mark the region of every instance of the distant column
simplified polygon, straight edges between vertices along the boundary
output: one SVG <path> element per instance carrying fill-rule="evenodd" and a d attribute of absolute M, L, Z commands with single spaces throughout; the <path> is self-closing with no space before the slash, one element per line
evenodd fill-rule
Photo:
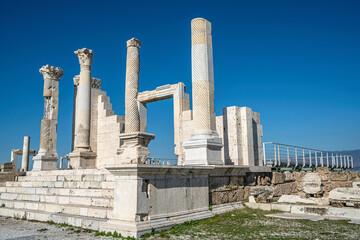
<path fill-rule="evenodd" d="M 74 144 L 74 148 L 73 152 L 69 154 L 70 159 L 72 168 L 95 168 L 95 163 L 96 153 L 92 152 L 90 146 L 90 135 L 91 113 L 91 71 L 93 56 L 93 51 L 85 48 L 74 51 L 78 55 L 80 66 L 80 75 L 79 82 L 76 100 L 75 123 Z"/>
<path fill-rule="evenodd" d="M 192 81 L 193 103 L 193 114 L 194 130 L 192 136 L 188 141 L 184 143 L 185 157 L 184 165 L 219 165 L 223 164 L 221 158 L 222 141 L 219 137 L 216 131 L 216 121 L 214 105 L 214 81 L 213 58 L 211 27 L 211 23 L 205 19 L 201 18 L 192 19 L 191 26 L 192 54 Z"/>
<path fill-rule="evenodd" d="M 23 148 L 22 157 L 22 163 L 21 167 L 22 171 L 28 171 L 29 155 L 30 139 L 30 137 L 28 136 L 24 136 Z"/>
<path fill-rule="evenodd" d="M 57 131 L 58 115 L 59 93 L 59 80 L 63 75 L 63 71 L 61 68 L 48 65 L 44 65 L 39 71 L 43 76 L 44 82 L 44 88 L 43 92 L 44 100 L 44 115 L 41 121 L 40 142 L 39 152 L 33 159 L 34 162 L 33 171 L 44 170 L 49 170 L 56 169 L 57 162 L 58 156 L 56 148 L 57 142 Z"/>

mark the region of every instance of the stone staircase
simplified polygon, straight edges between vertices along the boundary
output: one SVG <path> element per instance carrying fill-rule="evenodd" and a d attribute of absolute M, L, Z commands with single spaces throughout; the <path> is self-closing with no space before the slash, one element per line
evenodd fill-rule
<path fill-rule="evenodd" d="M 84 170 L 60 170 L 32 172 L 27 172 L 27 176 L 19 176 L 16 182 L 6 182 L 6 187 L 0 187 L 0 215 L 23 219 L 42 221 L 51 221 L 57 223 L 65 223 L 70 225 L 98 230 L 101 223 L 106 221 L 110 217 L 112 213 L 114 189 L 114 178 L 108 171 L 101 169 L 88 169 Z"/>

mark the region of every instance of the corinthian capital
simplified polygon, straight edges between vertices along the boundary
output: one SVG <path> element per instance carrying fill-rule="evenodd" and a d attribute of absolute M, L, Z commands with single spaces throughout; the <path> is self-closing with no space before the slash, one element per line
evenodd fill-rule
<path fill-rule="evenodd" d="M 82 49 L 80 49 L 74 52 L 77 56 L 78 55 L 80 65 L 82 66 L 80 67 L 88 67 L 90 71 L 92 65 L 93 53 L 93 51 L 85 48 Z"/>
<path fill-rule="evenodd" d="M 140 48 L 141 44 L 141 42 L 137 39 L 133 38 L 127 41 L 127 47 L 135 47 Z"/>
<path fill-rule="evenodd" d="M 45 65 L 38 71 L 43 75 L 44 79 L 49 78 L 59 81 L 63 74 L 63 70 L 61 68 L 48 65 Z"/>

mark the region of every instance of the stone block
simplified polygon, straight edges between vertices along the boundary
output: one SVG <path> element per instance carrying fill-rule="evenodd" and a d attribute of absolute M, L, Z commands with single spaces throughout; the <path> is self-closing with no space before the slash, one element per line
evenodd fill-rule
<path fill-rule="evenodd" d="M 360 182 L 353 182 L 352 185 L 353 188 L 360 188 Z"/>
<path fill-rule="evenodd" d="M 317 173 L 308 173 L 303 177 L 302 182 L 302 186 L 303 192 L 307 193 L 308 194 L 318 194 L 322 193 L 322 181 L 321 176 Z"/>
<path fill-rule="evenodd" d="M 273 172 L 272 177 L 272 184 L 274 184 L 272 185 L 281 184 L 285 182 L 285 174 L 280 172 Z"/>
<path fill-rule="evenodd" d="M 271 208 L 272 210 L 276 210 L 286 212 L 290 212 L 291 208 L 291 206 L 286 204 L 271 204 Z"/>
<path fill-rule="evenodd" d="M 287 182 L 289 183 L 280 184 L 276 185 L 274 189 L 274 196 L 289 195 L 291 195 L 293 193 L 297 193 L 297 183 L 293 182 Z"/>
<path fill-rule="evenodd" d="M 294 176 L 292 175 L 294 174 L 288 171 L 285 171 L 284 174 L 285 178 L 284 181 L 287 182 L 291 182 L 295 180 Z"/>
<path fill-rule="evenodd" d="M 335 200 L 339 200 L 350 201 L 355 200 L 360 201 L 360 188 L 336 188 L 332 190 L 331 190 L 329 194 L 329 197 L 330 201 Z"/>

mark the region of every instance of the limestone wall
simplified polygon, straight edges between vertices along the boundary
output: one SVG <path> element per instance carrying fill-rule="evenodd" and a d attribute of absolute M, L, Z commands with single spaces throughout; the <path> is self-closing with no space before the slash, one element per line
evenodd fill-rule
<path fill-rule="evenodd" d="M 113 164 L 117 156 L 116 152 L 120 145 L 120 141 L 119 134 L 124 132 L 124 116 L 115 115 L 110 102 L 110 98 L 107 96 L 106 92 L 101 90 L 101 79 L 92 78 L 91 99 L 91 113 L 90 136 L 90 146 L 92 151 L 96 152 L 97 155 L 95 164 L 97 168 L 103 168 L 104 166 Z M 78 75 L 74 79 L 74 112 L 75 112 L 77 97 Z M 75 125 L 75 117 L 73 121 Z"/>
<path fill-rule="evenodd" d="M 335 188 L 342 187 L 352 187 L 352 183 L 360 181 L 360 172 L 352 172 L 348 171 L 336 172 L 329 171 L 325 166 L 324 168 L 319 168 L 313 172 L 299 171 L 301 172 L 291 172 L 287 171 L 283 172 L 271 172 L 267 173 L 261 172 L 250 172 L 245 176 L 232 177 L 230 176 L 217 177 L 209 176 L 209 197 L 211 204 L 217 204 L 240 201 L 246 200 L 251 194 L 255 197 L 257 201 L 275 201 L 283 195 L 290 195 L 322 197 L 328 197 L 330 191 Z M 306 182 L 305 177 L 309 172 L 313 179 L 315 178 L 314 182 Z M 313 188 L 318 188 L 318 191 L 314 194 L 310 193 L 308 188 L 309 184 Z M 318 176 L 319 182 L 315 181 Z"/>
<path fill-rule="evenodd" d="M 262 166 L 263 158 L 261 140 L 263 133 L 262 126 L 260 123 L 260 114 L 251 110 L 251 108 L 245 107 L 241 107 L 232 106 L 223 109 L 223 116 L 216 116 L 216 131 L 222 139 L 224 145 L 221 156 L 222 162 L 226 165 L 251 166 Z M 192 110 L 183 111 L 182 121 L 183 137 L 183 143 L 190 138 L 194 128 L 192 114 Z"/>

